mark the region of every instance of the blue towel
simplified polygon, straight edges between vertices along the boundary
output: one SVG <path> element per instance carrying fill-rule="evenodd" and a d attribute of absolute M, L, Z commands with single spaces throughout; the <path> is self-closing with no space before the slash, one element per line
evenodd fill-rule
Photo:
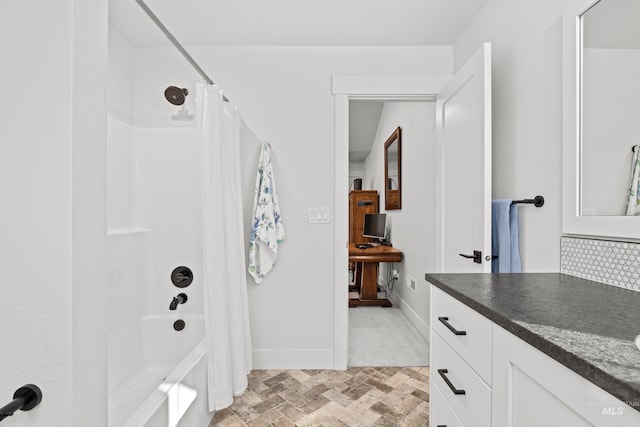
<path fill-rule="evenodd" d="M 518 212 L 517 205 L 512 205 L 512 200 L 492 200 L 492 255 L 499 257 L 492 260 L 492 272 L 497 273 L 508 272 L 521 273 L 521 262 L 519 248 L 519 239 Z"/>

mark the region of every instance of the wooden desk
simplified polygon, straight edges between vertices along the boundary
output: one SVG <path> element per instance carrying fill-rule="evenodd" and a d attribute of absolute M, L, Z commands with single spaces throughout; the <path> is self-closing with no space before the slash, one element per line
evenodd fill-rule
<path fill-rule="evenodd" d="M 356 248 L 356 244 L 349 244 L 349 262 L 362 263 L 363 267 L 361 277 L 356 278 L 356 282 L 360 284 L 359 298 L 349 298 L 349 307 L 364 306 L 376 306 L 391 307 L 392 305 L 388 299 L 378 299 L 377 293 L 378 262 L 400 262 L 403 257 L 403 253 L 399 250 L 390 246 L 377 245 L 371 248 L 361 249 Z M 356 273 L 360 270 L 356 268 Z"/>

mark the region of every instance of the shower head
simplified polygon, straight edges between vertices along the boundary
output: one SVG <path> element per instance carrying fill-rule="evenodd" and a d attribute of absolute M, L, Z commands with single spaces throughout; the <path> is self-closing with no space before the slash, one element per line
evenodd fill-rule
<path fill-rule="evenodd" d="M 189 92 L 186 88 L 179 88 L 175 86 L 169 86 L 164 90 L 164 95 L 168 102 L 174 105 L 181 105 L 185 103 L 185 99 Z"/>

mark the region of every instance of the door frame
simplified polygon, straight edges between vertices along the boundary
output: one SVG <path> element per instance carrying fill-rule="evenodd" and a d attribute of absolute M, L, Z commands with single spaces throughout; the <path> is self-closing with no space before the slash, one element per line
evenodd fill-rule
<path fill-rule="evenodd" d="M 349 139 L 349 100 L 387 101 L 435 101 L 439 92 L 453 76 L 449 75 L 416 75 L 412 76 L 332 76 L 332 93 L 334 97 L 334 254 L 334 369 L 345 370 L 348 366 L 348 223 L 349 163 L 348 157 Z"/>

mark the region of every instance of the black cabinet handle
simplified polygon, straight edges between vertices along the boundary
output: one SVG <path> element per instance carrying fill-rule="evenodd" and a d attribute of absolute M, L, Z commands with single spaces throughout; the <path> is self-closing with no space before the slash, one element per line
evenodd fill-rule
<path fill-rule="evenodd" d="M 447 374 L 449 370 L 445 369 L 437 369 L 438 373 L 443 379 L 455 395 L 464 395 L 466 394 L 465 390 L 456 389 L 455 387 L 446 376 L 445 374 Z"/>
<path fill-rule="evenodd" d="M 452 325 L 448 323 L 449 318 L 447 317 L 438 317 L 438 320 L 442 323 L 451 331 L 456 335 L 466 335 L 466 331 L 460 331 L 455 329 Z"/>

